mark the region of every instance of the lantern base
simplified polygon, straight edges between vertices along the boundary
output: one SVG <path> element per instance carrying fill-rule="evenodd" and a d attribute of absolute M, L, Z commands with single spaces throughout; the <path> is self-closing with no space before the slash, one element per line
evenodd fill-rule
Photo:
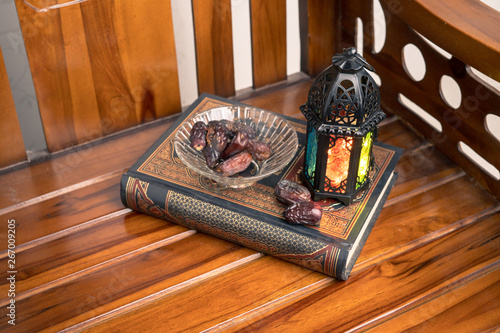
<path fill-rule="evenodd" d="M 351 205 L 355 201 L 359 194 L 369 187 L 370 182 L 369 180 L 362 186 L 356 190 L 348 194 L 336 193 L 322 192 L 314 188 L 305 175 L 303 171 L 300 174 L 304 184 L 311 192 L 311 197 L 313 201 L 318 201 L 324 199 L 330 198 L 337 199 L 345 205 Z"/>

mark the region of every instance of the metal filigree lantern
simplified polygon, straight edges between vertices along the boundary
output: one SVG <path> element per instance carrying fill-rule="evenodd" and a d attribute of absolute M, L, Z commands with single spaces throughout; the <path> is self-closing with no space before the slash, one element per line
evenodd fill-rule
<path fill-rule="evenodd" d="M 368 64 L 352 47 L 333 57 L 331 66 L 325 69 L 315 80 L 310 89 L 307 102 L 299 108 L 307 119 L 307 144 L 305 156 L 303 174 L 304 182 L 312 192 L 313 200 L 317 200 L 330 197 L 335 198 L 347 205 L 351 204 L 356 196 L 369 185 L 369 172 L 374 162 L 372 147 L 377 138 L 378 130 L 377 125 L 386 117 L 380 108 L 380 93 L 377 85 L 366 70 L 374 71 L 373 67 Z"/>

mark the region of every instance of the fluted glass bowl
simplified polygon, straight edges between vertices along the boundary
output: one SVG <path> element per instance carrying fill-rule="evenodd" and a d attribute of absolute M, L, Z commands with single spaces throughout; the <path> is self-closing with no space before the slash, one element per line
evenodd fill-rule
<path fill-rule="evenodd" d="M 185 165 L 199 174 L 214 181 L 223 187 L 240 188 L 247 187 L 264 178 L 280 170 L 288 164 L 295 154 L 298 146 L 298 140 L 296 132 L 288 122 L 278 114 L 258 108 L 241 106 L 223 106 L 198 113 L 185 121 L 179 128 L 174 139 L 174 145 L 176 154 Z M 189 138 L 192 127 L 198 120 L 207 123 L 212 120 L 223 120 L 237 120 L 251 126 L 256 129 L 257 135 L 255 139 L 271 145 L 273 153 L 267 160 L 257 162 L 253 159 L 250 166 L 244 171 L 229 177 L 220 176 L 208 167 L 201 151 L 197 151 L 191 147 Z"/>

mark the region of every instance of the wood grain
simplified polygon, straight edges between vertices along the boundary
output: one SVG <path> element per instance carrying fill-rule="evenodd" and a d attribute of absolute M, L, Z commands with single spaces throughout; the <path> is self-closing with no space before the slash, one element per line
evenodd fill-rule
<path fill-rule="evenodd" d="M 224 319 L 228 319 L 240 313 L 281 297 L 322 279 L 322 275 L 299 267 L 287 265 L 286 263 L 271 257 L 265 257 L 244 266 L 239 270 L 229 272 L 192 287 L 185 290 L 177 295 L 164 298 L 144 307 L 112 319 L 102 326 L 95 326 L 90 331 L 98 332 L 110 329 L 115 330 L 124 325 L 130 325 L 135 329 L 139 329 L 139 325 L 146 325 L 141 329 L 152 330 L 161 330 L 167 322 L 167 329 L 173 331 L 200 331 L 210 327 Z M 136 319 L 147 314 L 145 322 L 141 324 Z M 212 299 L 219 299 L 221 307 L 212 303 Z M 149 315 L 156 317 L 159 320 L 149 320 Z M 262 288 L 257 287 L 263 281 L 267 281 Z M 188 315 L 197 312 L 196 316 Z M 180 320 L 175 318 L 185 318 Z"/>
<path fill-rule="evenodd" d="M 500 214 L 496 214 L 493 218 L 471 225 L 437 241 L 391 259 L 379 263 L 351 276 L 349 281 L 344 283 L 336 281 L 319 291 L 297 302 L 249 320 L 238 326 L 233 327 L 230 331 L 258 331 L 274 332 L 293 331 L 298 322 L 310 331 L 344 331 L 362 326 L 373 318 L 399 309 L 419 298 L 446 292 L 458 281 L 467 277 L 471 270 L 476 271 L 483 269 L 490 272 L 490 266 L 498 268 L 500 261 L 499 242 L 491 241 L 489 234 L 498 234 L 500 230 Z M 342 313 L 332 320 L 332 313 Z"/>
<path fill-rule="evenodd" d="M 18 253 L 16 262 L 19 268 L 18 270 L 16 288 L 19 293 L 75 273 L 76 272 L 121 256 L 133 251 L 168 238 L 187 230 L 183 227 L 152 218 L 144 218 L 133 213 L 112 218 L 107 221 L 75 232 L 33 248 Z M 4 278 L 0 284 L 5 287 L 7 283 L 6 277 L 8 273 L 4 272 L 0 275 Z M 6 267 L 8 258 L 0 260 Z"/>
<path fill-rule="evenodd" d="M 465 177 L 461 177 L 424 193 L 420 193 L 401 201 L 396 205 L 391 205 L 383 209 L 376 224 L 373 228 L 368 240 L 358 258 L 356 265 L 363 267 L 373 264 L 373 260 L 381 260 L 385 258 L 407 250 L 411 247 L 426 243 L 456 230 L 479 219 L 485 211 L 486 215 L 497 212 L 500 208 L 497 201 L 481 188 L 475 191 L 471 181 Z M 469 193 L 460 193 L 460 188 L 468 188 Z M 461 207 L 453 210 L 448 207 Z M 403 184 L 399 186 L 406 186 L 410 184 Z"/>
<path fill-rule="evenodd" d="M 222 241 L 200 234 L 196 234 L 192 236 L 125 259 L 121 261 L 116 260 L 110 265 L 93 270 L 74 281 L 70 280 L 57 288 L 51 288 L 25 299 L 20 300 L 19 308 L 24 307 L 25 314 L 31 313 L 30 321 L 20 318 L 22 328 L 27 330 L 49 328 L 53 329 L 53 325 L 63 323 L 65 327 L 83 320 L 91 319 L 108 311 L 168 288 L 175 288 L 176 284 L 183 282 L 249 255 L 251 251 L 240 247 L 234 244 Z M 57 296 L 62 288 L 73 295 L 70 301 L 61 303 Z M 44 309 L 51 303 L 51 309 L 48 314 Z M 93 286 L 91 290 L 87 288 Z"/>
<path fill-rule="evenodd" d="M 105 216 L 119 211 L 124 208 L 119 197 L 115 194 L 119 192 L 119 184 L 122 172 L 114 174 L 110 177 L 96 183 L 64 193 L 55 196 L 38 202 L 15 209 L 0 215 L 0 219 L 6 220 L 12 218 L 24 222 L 17 226 L 18 237 L 16 237 L 16 246 L 18 251 L 33 246 L 34 241 L 41 239 L 45 239 L 70 228 L 75 228 L 84 223 L 90 221 L 95 221 Z M 8 226 L 5 224 L 0 226 L 0 235 L 7 235 Z M 0 257 L 4 256 L 7 249 L 7 244 L 5 241 L 0 249 Z"/>
<path fill-rule="evenodd" d="M 8 166 L 15 163 L 20 162 L 26 159 L 26 154 L 24 144 L 20 127 L 12 94 L 8 76 L 5 65 L 2 53 L 0 49 L 0 101 L 2 101 L 2 120 L 0 123 L 0 133 L 2 133 L 2 138 L 0 141 L 0 168 Z"/>
<path fill-rule="evenodd" d="M 80 188 L 94 183 L 110 176 L 110 173 L 121 173 L 135 162 L 144 152 L 168 127 L 172 123 L 170 121 L 160 123 L 147 129 L 132 133 L 124 137 L 119 137 L 99 144 L 98 142 L 77 148 L 70 153 L 57 156 L 50 160 L 0 176 L 0 182 L 4 187 L 5 191 L 0 192 L 0 214 L 4 214 L 29 204 L 34 201 L 42 201 L 48 198 L 57 196 L 68 189 L 70 190 Z M 100 163 L 105 159 L 107 163 Z"/>
<path fill-rule="evenodd" d="M 198 94 L 205 92 L 224 97 L 235 96 L 234 70 L 232 28 L 231 0 L 214 0 L 208 1 L 196 0 L 192 2 L 193 8 L 193 16 L 195 33 L 196 53 L 198 80 Z"/>
<path fill-rule="evenodd" d="M 147 121 L 180 111 L 180 100 L 170 1 L 137 2 L 132 5 L 113 1 L 88 2 L 38 14 L 19 0 L 16 3 L 31 68 L 48 147 L 51 152 L 95 139 Z"/>
<path fill-rule="evenodd" d="M 461 284 L 447 292 L 433 297 L 428 301 L 411 308 L 391 318 L 387 318 L 384 322 L 372 328 L 367 332 L 399 332 L 403 330 L 427 331 L 434 331 L 440 327 L 444 326 L 453 331 L 468 331 L 473 332 L 487 331 L 498 324 L 498 319 L 500 315 L 500 271 L 498 268 L 465 284 Z"/>
<path fill-rule="evenodd" d="M 498 37 L 498 27 L 500 23 L 500 17 L 497 11 L 483 3 L 471 0 L 447 1 L 437 2 L 428 0 L 410 1 L 404 0 L 398 7 L 399 15 L 410 25 L 425 36 L 468 64 L 500 82 L 500 69 L 496 66 L 500 52 L 500 41 Z M 382 0 L 386 3 L 390 2 Z"/>
<path fill-rule="evenodd" d="M 300 82 L 289 87 L 278 89 L 271 94 L 265 94 L 246 98 L 241 100 L 243 103 L 268 110 L 270 111 L 305 120 L 299 108 L 300 105 L 304 104 L 307 100 L 308 93 L 312 82 L 308 80 L 306 81 Z"/>
<path fill-rule="evenodd" d="M 294 330 L 297 321 L 309 329 L 336 331 L 354 327 L 369 316 L 410 301 L 415 297 L 445 288 L 460 276 L 466 276 L 467 271 L 474 267 L 486 267 L 499 258 L 498 245 L 484 242 L 484 230 L 489 230 L 494 233 L 500 232 L 494 220 L 487 224 L 477 224 L 454 234 L 431 246 L 425 246 L 365 270 L 351 277 L 355 284 L 333 281 L 324 288 L 276 312 L 269 311 L 266 318 L 256 322 L 257 317 L 248 316 L 241 326 L 233 327 L 231 331 L 259 330 L 272 331 Z M 138 327 L 139 323 L 149 329 L 159 329 L 162 323 L 167 323 L 171 331 L 192 330 L 198 331 L 209 328 L 213 323 L 248 312 L 292 292 L 298 288 L 319 281 L 319 276 L 315 273 L 304 275 L 308 271 L 289 265 L 269 256 L 245 266 L 242 270 L 229 273 L 202 283 L 179 294 L 156 301 L 144 307 L 115 318 L 101 326 L 94 327 L 94 332 L 109 329 L 115 330 L 124 325 L 133 329 Z M 420 267 L 430 265 L 432 270 L 427 277 L 422 277 L 424 270 Z M 332 322 L 331 314 L 340 311 L 344 314 Z M 371 293 L 370 290 L 387 290 L 384 294 Z M 361 306 L 368 301 L 373 302 L 376 306 Z M 220 308 L 209 300 L 219 299 Z M 179 316 L 182 314 L 196 313 L 200 316 Z"/>
<path fill-rule="evenodd" d="M 429 145 L 424 142 L 421 146 L 417 146 L 413 149 L 405 150 L 396 168 L 398 175 L 395 186 L 389 195 L 386 205 L 394 203 L 396 198 L 400 198 L 431 184 L 436 184 L 442 181 L 449 177 L 458 177 L 464 175 L 459 167 L 454 164 L 433 146 Z M 405 183 L 405 186 L 398 186 Z M 385 129 L 385 126 L 381 128 Z"/>
<path fill-rule="evenodd" d="M 285 80 L 287 76 L 286 55 L 286 0 L 271 1 L 259 0 L 254 0 L 250 2 L 251 18 L 252 46 L 253 82 L 254 88 L 259 88 L 280 81 Z"/>
<path fill-rule="evenodd" d="M 299 0 L 300 13 L 301 49 L 301 70 L 307 73 L 312 77 L 316 76 L 323 70 L 331 65 L 333 56 L 337 53 L 342 52 L 340 44 L 340 25 L 326 26 L 326 22 L 337 22 L 340 18 L 340 1 L 335 1 L 323 0 L 319 1 L 315 0 Z"/>

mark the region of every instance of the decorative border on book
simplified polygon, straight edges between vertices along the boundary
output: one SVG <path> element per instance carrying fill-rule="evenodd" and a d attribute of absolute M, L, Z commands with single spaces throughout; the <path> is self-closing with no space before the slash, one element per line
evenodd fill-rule
<path fill-rule="evenodd" d="M 282 228 L 219 206 L 208 203 L 173 191 L 169 191 L 165 203 L 165 212 L 179 224 L 248 247 L 309 268 L 333 276 L 336 272 L 336 267 L 340 250 L 333 246 L 286 228 Z"/>
<path fill-rule="evenodd" d="M 148 194 L 149 183 L 133 177 L 129 177 L 127 181 L 125 191 L 126 195 L 125 199 L 128 207 L 136 211 L 140 212 L 163 219 L 167 219 L 168 214 L 164 208 L 156 204 L 153 199 L 150 198 Z"/>

